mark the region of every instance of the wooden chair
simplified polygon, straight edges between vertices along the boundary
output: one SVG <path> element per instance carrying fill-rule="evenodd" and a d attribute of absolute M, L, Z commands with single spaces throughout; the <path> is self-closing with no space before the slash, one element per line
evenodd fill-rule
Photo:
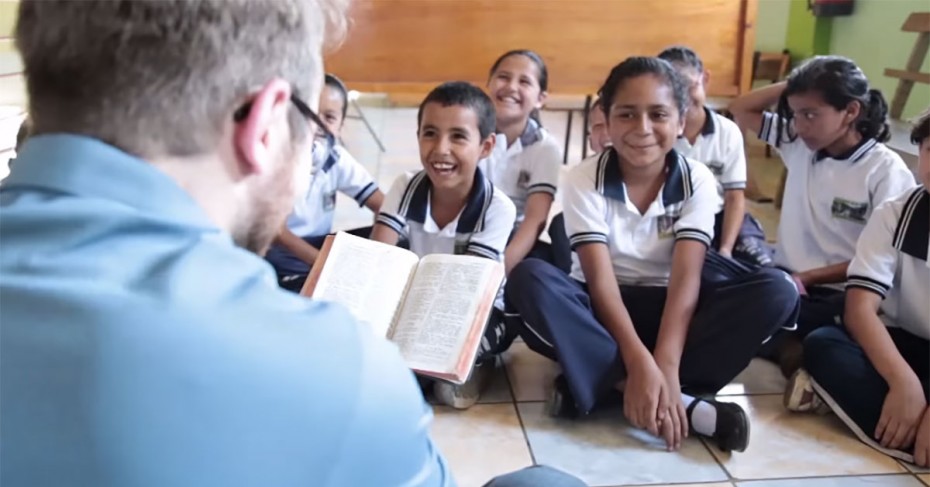
<path fill-rule="evenodd" d="M 891 103 L 890 114 L 892 119 L 900 119 L 914 84 L 917 83 L 930 84 L 930 73 L 920 73 L 920 68 L 930 48 L 930 12 L 915 12 L 908 17 L 900 29 L 905 32 L 914 32 L 918 35 L 907 62 L 905 70 L 891 69 L 885 69 L 885 76 L 898 79 L 898 85 Z"/>

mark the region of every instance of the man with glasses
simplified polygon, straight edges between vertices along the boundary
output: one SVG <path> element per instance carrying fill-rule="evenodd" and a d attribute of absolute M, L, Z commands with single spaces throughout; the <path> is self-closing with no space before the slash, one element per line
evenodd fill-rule
<path fill-rule="evenodd" d="M 453 483 L 446 464 L 428 436 L 431 412 L 395 348 L 356 323 L 344 310 L 278 289 L 272 268 L 259 257 L 268 247 L 292 205 L 296 175 L 308 175 L 309 151 L 320 122 L 313 110 L 323 78 L 320 52 L 325 39 L 336 37 L 345 22 L 339 0 L 21 0 L 16 35 L 28 89 L 31 135 L 0 191 L 0 418 L 3 425 L 0 482 L 4 486 L 71 485 L 116 486 L 445 486 Z M 515 485 L 512 476 L 493 485 Z M 537 469 L 515 477 L 547 474 Z"/>

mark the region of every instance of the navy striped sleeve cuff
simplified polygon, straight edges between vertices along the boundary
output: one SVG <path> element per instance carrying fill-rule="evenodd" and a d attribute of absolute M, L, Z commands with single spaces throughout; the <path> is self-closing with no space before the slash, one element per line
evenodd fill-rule
<path fill-rule="evenodd" d="M 554 185 L 547 183 L 538 183 L 528 187 L 527 194 L 532 194 L 541 192 L 553 195 L 556 193 L 556 188 Z"/>
<path fill-rule="evenodd" d="M 362 190 L 357 193 L 354 198 L 360 206 L 364 206 L 365 202 L 379 189 L 375 182 L 371 182 L 362 189 Z"/>
<path fill-rule="evenodd" d="M 571 247 L 573 250 L 583 245 L 591 243 L 602 243 L 607 244 L 608 240 L 605 234 L 598 232 L 581 232 L 573 235 L 569 237 Z"/>
<path fill-rule="evenodd" d="M 377 218 L 376 222 L 387 226 L 392 229 L 400 235 L 404 235 L 404 230 L 406 226 L 406 223 L 398 217 L 390 214 L 384 213 L 380 213 Z"/>
<path fill-rule="evenodd" d="M 489 246 L 476 242 L 469 242 L 466 247 L 466 253 L 469 254 L 487 258 L 493 260 L 499 260 L 500 253 L 495 249 Z"/>
<path fill-rule="evenodd" d="M 723 190 L 745 189 L 747 185 L 747 181 L 740 181 L 736 182 L 732 182 L 722 183 Z"/>
<path fill-rule="evenodd" d="M 884 299 L 891 287 L 879 281 L 865 276 L 852 275 L 847 278 L 846 289 L 855 288 L 865 289 L 879 295 Z"/>
<path fill-rule="evenodd" d="M 703 231 L 695 229 L 684 228 L 677 231 L 675 235 L 675 240 L 693 240 L 701 242 L 708 246 L 710 246 L 712 240 L 709 234 Z"/>
<path fill-rule="evenodd" d="M 768 112 L 763 113 L 763 118 L 761 126 L 758 135 L 759 139 L 766 142 L 769 140 L 770 133 L 773 129 L 776 124 L 776 119 L 777 117 L 774 113 Z"/>

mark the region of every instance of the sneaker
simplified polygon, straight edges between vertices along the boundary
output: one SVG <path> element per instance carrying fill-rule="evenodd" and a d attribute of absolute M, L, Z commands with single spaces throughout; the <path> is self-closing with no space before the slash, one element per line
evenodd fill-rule
<path fill-rule="evenodd" d="M 750 422 L 746 413 L 739 404 L 707 400 L 715 406 L 717 413 L 715 432 L 711 438 L 723 452 L 744 452 L 748 446 L 750 435 Z"/>
<path fill-rule="evenodd" d="M 805 369 L 799 369 L 794 374 L 789 381 L 783 396 L 783 403 L 786 409 L 793 412 L 814 412 L 818 414 L 826 414 L 830 412 L 830 408 L 816 392 L 813 385 L 813 379 Z"/>
<path fill-rule="evenodd" d="M 496 364 L 495 360 L 487 360 L 476 364 L 472 370 L 470 377 L 463 384 L 459 385 L 446 382 L 437 382 L 434 386 L 434 397 L 440 403 L 460 410 L 469 408 L 477 402 L 481 394 L 487 386 L 494 371 Z"/>

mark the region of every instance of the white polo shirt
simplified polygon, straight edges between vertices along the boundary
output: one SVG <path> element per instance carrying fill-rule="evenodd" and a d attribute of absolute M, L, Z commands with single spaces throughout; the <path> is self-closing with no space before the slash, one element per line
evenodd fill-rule
<path fill-rule="evenodd" d="M 930 286 L 930 264 L 927 259 L 930 248 L 930 195 L 924 187 L 920 186 L 880 205 L 874 211 L 858 241 L 855 257 L 849 267 L 847 288 L 862 288 L 873 292 L 884 298 L 881 307 L 881 319 L 887 326 L 898 327 L 925 339 L 930 339 L 930 304 L 927 299 Z"/>
<path fill-rule="evenodd" d="M 683 239 L 697 240 L 708 246 L 712 240 L 717 199 L 714 176 L 704 164 L 689 160 L 672 149 L 666 157 L 666 180 L 655 200 L 643 215 L 627 197 L 616 150 L 609 148 L 600 155 L 583 161 L 569 172 L 563 186 L 564 211 L 566 230 L 573 248 L 590 243 L 602 243 L 607 245 L 613 265 L 614 273 L 620 285 L 668 286 L 674 243 Z M 585 280 L 577 254 L 573 253 L 572 277 L 581 281 Z"/>
<path fill-rule="evenodd" d="M 855 252 L 856 242 L 874 208 L 883 202 L 915 186 L 916 182 L 912 173 L 894 151 L 873 139 L 865 139 L 845 157 L 834 158 L 821 151 L 815 152 L 808 148 L 800 138 L 789 142 L 783 133 L 780 147 L 776 147 L 787 169 L 787 177 L 784 192 L 774 261 L 777 265 L 793 271 L 803 271 L 851 260 Z M 777 134 L 777 116 L 773 113 L 765 113 L 758 137 L 774 147 Z"/>
<path fill-rule="evenodd" d="M 718 213 L 724 209 L 724 194 L 725 190 L 745 189 L 747 182 L 747 166 L 742 132 L 734 122 L 705 107 L 706 117 L 705 122 L 693 145 L 684 137 L 679 137 L 676 143 L 675 148 L 679 153 L 692 160 L 703 163 L 710 169 L 717 181 L 718 205 Z"/>
<path fill-rule="evenodd" d="M 302 237 L 327 235 L 331 232 L 336 202 L 336 191 L 341 192 L 354 199 L 361 206 L 377 191 L 378 187 L 371 176 L 360 163 L 353 158 L 342 146 L 336 145 L 325 161 L 314 161 L 309 187 L 302 195 L 298 195 L 293 209 L 287 220 L 287 228 L 295 234 Z M 318 150 L 319 145 L 314 145 L 314 151 Z"/>
<path fill-rule="evenodd" d="M 456 218 L 441 229 L 432 218 L 430 210 L 431 182 L 425 171 L 405 173 L 397 178 L 385 198 L 377 222 L 386 225 L 409 239 L 411 251 L 422 257 L 429 254 L 471 254 L 499 261 L 503 261 L 503 253 L 513 226 L 515 211 L 513 203 L 500 191 L 495 189 L 479 170 L 477 170 L 473 187 L 465 206 Z"/>
<path fill-rule="evenodd" d="M 486 158 L 479 161 L 479 167 L 491 182 L 508 196 L 516 207 L 517 214 L 515 223 L 519 224 L 524 218 L 527 199 L 532 194 L 539 192 L 555 195 L 558 183 L 562 161 L 561 147 L 554 137 L 534 120 L 530 119 L 523 134 L 509 148 L 504 134 L 497 134 L 496 142 L 493 152 Z"/>

